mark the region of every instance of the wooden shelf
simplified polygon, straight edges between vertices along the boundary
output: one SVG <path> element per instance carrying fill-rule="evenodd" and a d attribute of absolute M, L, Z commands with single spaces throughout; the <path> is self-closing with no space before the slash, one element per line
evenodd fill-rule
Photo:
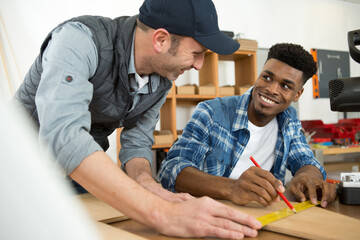
<path fill-rule="evenodd" d="M 160 114 L 161 124 L 160 130 L 170 130 L 174 136 L 174 140 L 177 139 L 178 135 L 176 127 L 176 122 L 177 118 L 176 113 L 176 107 L 186 105 L 195 105 L 202 101 L 213 99 L 217 97 L 221 97 L 219 93 L 219 88 L 218 69 L 219 61 L 233 61 L 235 64 L 235 87 L 250 86 L 254 84 L 257 77 L 256 62 L 256 51 L 249 51 L 239 50 L 230 55 L 220 55 L 208 50 L 205 54 L 203 66 L 199 72 L 199 81 L 198 86 L 205 86 L 210 85 L 215 86 L 215 95 L 207 95 L 191 94 L 187 95 L 183 94 L 176 94 L 176 90 L 175 81 L 173 84 L 173 88 L 161 110 Z"/>
<path fill-rule="evenodd" d="M 156 144 L 152 146 L 152 149 L 166 149 L 171 147 L 173 145 L 171 144 Z"/>
<path fill-rule="evenodd" d="M 194 100 L 194 99 L 205 100 L 212 99 L 216 97 L 216 95 L 176 95 L 176 98 L 179 100 L 185 100 L 189 99 Z"/>

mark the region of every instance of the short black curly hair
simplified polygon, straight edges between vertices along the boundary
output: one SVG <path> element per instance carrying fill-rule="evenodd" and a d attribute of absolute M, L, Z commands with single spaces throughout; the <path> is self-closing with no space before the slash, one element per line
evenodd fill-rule
<path fill-rule="evenodd" d="M 303 72 L 303 84 L 305 84 L 309 78 L 311 78 L 317 71 L 317 65 L 313 58 L 311 54 L 307 51 L 300 45 L 289 43 L 279 43 L 272 46 L 269 51 L 268 56 L 266 61 L 273 58 L 285 63 L 290 66 L 294 68 Z"/>

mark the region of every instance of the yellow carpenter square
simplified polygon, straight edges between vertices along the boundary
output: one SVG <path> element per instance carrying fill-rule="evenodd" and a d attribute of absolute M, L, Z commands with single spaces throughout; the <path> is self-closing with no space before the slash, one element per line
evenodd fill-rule
<path fill-rule="evenodd" d="M 257 218 L 257 220 L 261 222 L 263 227 L 270 223 L 295 214 L 289 207 L 282 209 Z M 295 209 L 297 212 L 298 213 L 304 210 L 314 206 L 310 201 L 307 201 L 293 205 Z M 320 203 L 320 201 L 318 201 L 317 205 L 321 204 Z"/>

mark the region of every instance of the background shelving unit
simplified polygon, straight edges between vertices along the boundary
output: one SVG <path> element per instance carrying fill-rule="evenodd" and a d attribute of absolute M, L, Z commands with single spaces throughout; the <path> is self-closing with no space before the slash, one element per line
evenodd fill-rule
<path fill-rule="evenodd" d="M 219 55 L 211 51 L 207 51 L 205 54 L 203 66 L 199 72 L 199 86 L 213 85 L 215 88 L 215 95 L 202 95 L 196 94 L 186 95 L 184 94 L 180 95 L 176 93 L 176 87 L 174 82 L 173 87 L 170 93 L 168 94 L 167 99 L 160 112 L 160 130 L 170 130 L 173 136 L 173 140 L 177 139 L 180 130 L 176 128 L 176 123 L 177 119 L 176 112 L 176 107 L 182 105 L 195 105 L 202 101 L 216 98 L 221 96 L 219 92 L 219 71 L 218 69 L 219 61 L 233 61 L 235 65 L 235 88 L 239 88 L 245 86 L 253 85 L 257 77 L 256 60 L 256 51 L 251 51 L 239 50 L 230 55 Z M 172 143 L 167 144 L 169 145 L 154 145 L 153 148 L 167 148 L 171 147 Z"/>

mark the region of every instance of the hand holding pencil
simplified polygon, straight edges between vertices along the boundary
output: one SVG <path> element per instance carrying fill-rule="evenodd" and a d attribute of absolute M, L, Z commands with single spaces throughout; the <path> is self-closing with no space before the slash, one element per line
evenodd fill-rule
<path fill-rule="evenodd" d="M 242 173 L 238 179 L 228 179 L 231 183 L 228 188 L 221 189 L 223 194 L 224 194 L 224 198 L 231 201 L 236 204 L 241 205 L 245 205 L 251 202 L 256 202 L 264 206 L 268 206 L 275 202 L 280 201 L 280 197 L 276 189 L 281 193 L 285 190 L 280 180 L 276 179 L 274 175 L 269 171 L 254 166 L 247 169 L 247 170 Z"/>
<path fill-rule="evenodd" d="M 292 205 L 282 193 L 276 190 L 279 195 L 284 201 L 291 210 L 295 213 L 296 213 L 296 211 L 294 207 Z M 256 167 L 261 168 L 260 166 L 255 160 L 252 156 L 250 156 L 250 160 L 253 162 Z"/>

